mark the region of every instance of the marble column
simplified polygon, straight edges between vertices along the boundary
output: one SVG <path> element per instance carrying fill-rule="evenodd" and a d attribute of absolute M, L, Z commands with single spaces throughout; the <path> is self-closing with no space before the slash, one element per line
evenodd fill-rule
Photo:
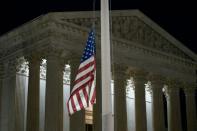
<path fill-rule="evenodd" d="M 93 107 L 93 125 L 94 131 L 101 131 L 102 129 L 102 106 L 101 91 L 101 65 L 98 63 L 97 62 L 96 69 L 97 67 L 96 72 L 96 103 Z"/>
<path fill-rule="evenodd" d="M 80 111 L 79 111 L 70 116 L 70 131 L 85 131 L 85 112 L 86 111 L 82 110 Z M 70 63 L 71 71 L 71 83 L 70 87 L 71 91 L 70 89 L 71 92 L 74 84 L 74 82 L 76 75 L 80 62 L 80 57 L 71 57 Z"/>
<path fill-rule="evenodd" d="M 1 121 L 1 126 L 0 130 L 3 131 L 20 131 L 19 126 L 17 121 L 16 104 L 16 95 L 15 97 L 16 89 L 16 75 L 17 67 L 16 69 L 17 64 L 16 59 L 11 59 L 13 60 L 6 61 L 4 64 L 4 74 L 5 74 L 4 78 L 2 82 L 2 104 Z"/>
<path fill-rule="evenodd" d="M 148 76 L 149 80 L 151 81 L 152 97 L 152 117 L 153 131 L 165 131 L 165 127 L 164 114 L 164 109 L 163 96 L 163 92 L 162 90 L 164 86 L 164 79 L 163 77 L 159 75 L 152 74 Z"/>
<path fill-rule="evenodd" d="M 186 107 L 187 123 L 187 131 L 197 131 L 197 117 L 195 98 L 195 93 L 196 87 L 194 87 L 194 85 L 187 84 L 184 89 L 185 94 L 186 98 Z"/>
<path fill-rule="evenodd" d="M 127 117 L 126 94 L 126 90 L 127 76 L 125 72 L 126 70 L 126 68 L 121 67 L 123 66 L 117 66 L 116 64 L 114 72 L 114 130 L 117 131 L 127 131 Z"/>
<path fill-rule="evenodd" d="M 131 72 L 133 73 L 132 74 L 134 82 L 135 90 L 134 88 L 135 96 L 135 122 L 136 126 L 135 124 L 136 131 L 147 131 L 147 122 L 146 109 L 145 92 L 145 83 L 147 82 L 146 77 L 147 73 L 143 71 L 139 70 L 135 70 Z"/>
<path fill-rule="evenodd" d="M 34 56 L 27 57 L 27 59 L 29 63 L 29 73 L 28 90 L 27 113 L 27 122 L 26 131 L 39 131 L 39 103 L 40 85 L 40 63 L 41 61 L 39 57 L 34 55 Z"/>
<path fill-rule="evenodd" d="M 63 60 L 59 57 L 58 52 L 59 51 L 55 51 L 54 54 L 52 50 L 51 53 L 48 54 L 47 59 L 47 65 L 46 80 L 46 84 L 45 111 L 45 131 L 62 131 L 63 129 L 63 104 L 66 104 L 64 103 L 63 102 L 63 71 L 64 67 Z"/>
<path fill-rule="evenodd" d="M 181 122 L 180 101 L 180 93 L 179 95 L 180 89 L 180 83 L 178 81 L 172 80 L 168 80 L 167 83 L 167 87 L 165 88 L 167 100 L 167 105 L 168 121 L 168 131 L 182 131 Z"/>

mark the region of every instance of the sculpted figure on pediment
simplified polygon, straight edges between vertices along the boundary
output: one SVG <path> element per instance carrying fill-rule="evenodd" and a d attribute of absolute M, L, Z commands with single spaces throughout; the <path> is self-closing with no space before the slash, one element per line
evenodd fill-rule
<path fill-rule="evenodd" d="M 149 27 L 148 26 L 144 26 L 143 29 L 143 37 L 142 38 L 144 42 L 142 43 L 146 44 L 149 44 L 151 41 L 151 37 L 153 33 Z"/>
<path fill-rule="evenodd" d="M 130 18 L 130 22 L 128 27 L 130 32 L 129 31 L 127 39 L 130 40 L 135 41 L 136 43 L 137 39 L 137 25 L 138 27 L 137 18 L 135 17 L 130 17 L 129 20 Z"/>
<path fill-rule="evenodd" d="M 165 39 L 161 39 L 161 42 L 160 40 L 162 50 L 165 52 L 169 51 L 168 41 Z"/>
<path fill-rule="evenodd" d="M 144 32 L 144 25 L 140 23 L 138 23 L 137 30 L 137 39 L 139 43 L 144 44 L 144 41 L 143 43 L 144 40 L 143 41 Z"/>
<path fill-rule="evenodd" d="M 112 23 L 112 27 L 113 35 L 119 37 L 120 36 L 121 28 L 120 29 L 121 25 L 120 27 L 120 21 L 116 20 L 115 19 Z"/>
<path fill-rule="evenodd" d="M 129 23 L 130 23 L 128 18 L 126 17 L 125 17 L 121 20 L 120 21 L 121 37 L 122 36 L 123 38 L 127 38 L 128 40 L 128 35 L 130 31 L 128 27 L 129 27 Z"/>
<path fill-rule="evenodd" d="M 152 36 L 152 47 L 158 49 L 160 48 L 158 48 L 159 44 L 159 35 L 156 33 L 155 32 Z"/>

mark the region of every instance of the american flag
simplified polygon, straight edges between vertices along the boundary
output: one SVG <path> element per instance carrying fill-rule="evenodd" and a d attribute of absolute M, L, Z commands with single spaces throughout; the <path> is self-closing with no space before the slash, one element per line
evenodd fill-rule
<path fill-rule="evenodd" d="M 96 89 L 95 85 L 96 75 L 96 70 L 95 51 L 95 35 L 93 30 L 91 31 L 90 31 L 87 42 L 86 41 L 86 46 L 83 53 L 78 70 L 75 78 L 74 85 L 73 89 L 72 89 L 70 97 L 67 103 L 68 111 L 70 115 L 89 106 L 90 104 L 94 104 L 96 99 Z"/>

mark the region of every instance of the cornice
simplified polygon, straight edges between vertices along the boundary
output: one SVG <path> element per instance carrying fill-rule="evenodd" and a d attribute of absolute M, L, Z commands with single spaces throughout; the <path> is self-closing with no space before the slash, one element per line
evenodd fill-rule
<path fill-rule="evenodd" d="M 112 12 L 112 32 L 114 37 L 116 37 L 134 42 L 141 44 L 148 47 L 154 48 L 163 52 L 187 59 L 191 59 L 197 60 L 195 54 L 193 53 L 177 40 L 168 33 L 138 10 L 125 10 L 123 11 L 117 10 Z M 0 38 L 0 47 L 4 47 L 2 48 L 13 46 L 17 44 L 17 42 L 25 41 L 30 37 L 35 34 L 40 30 L 46 29 L 48 27 L 52 28 L 55 22 L 57 27 L 58 23 L 64 23 L 64 26 L 67 22 L 73 26 L 72 24 L 78 25 L 85 28 L 90 28 L 92 24 L 92 21 L 96 21 L 96 29 L 100 30 L 100 18 L 99 12 L 96 12 L 96 19 L 93 20 L 92 15 L 94 14 L 91 12 L 85 12 L 62 12 L 48 13 L 47 15 L 43 15 L 17 28 L 12 31 L 7 33 Z M 71 29 L 67 31 L 75 31 Z M 189 55 L 190 57 L 186 56 Z"/>
<path fill-rule="evenodd" d="M 2 48 L 13 46 L 24 41 L 30 37 L 31 37 L 44 29 L 46 29 L 46 27 L 49 27 L 51 22 L 48 17 L 43 15 L 44 16 L 40 16 L 20 26 L 14 29 L 13 30 L 6 33 L 2 36 L 0 38 L 0 47 L 4 47 Z"/>
<path fill-rule="evenodd" d="M 137 50 L 145 54 L 145 55 L 149 54 L 150 55 L 159 57 L 163 59 L 174 61 L 176 61 L 176 63 L 182 64 L 186 64 L 188 66 L 196 66 L 196 62 L 194 62 L 190 59 L 188 59 L 184 57 L 183 58 L 175 55 L 174 54 L 170 54 L 167 52 L 163 52 L 153 48 L 147 47 L 143 45 L 139 45 L 139 43 L 134 42 L 120 38 L 115 38 L 114 36 L 113 40 L 113 44 L 116 46 L 119 46 L 128 48 Z M 81 36 L 85 34 L 83 33 L 88 31 L 88 29 L 80 26 L 74 25 L 72 24 L 73 29 L 72 34 L 73 32 L 73 36 L 77 34 L 79 35 L 80 34 L 75 32 L 79 32 L 81 33 L 80 37 Z M 65 31 L 68 27 L 68 30 L 70 30 L 70 26 L 67 22 L 66 24 L 62 23 L 55 23 L 59 26 L 56 27 L 60 27 L 64 29 Z M 62 35 L 64 37 L 70 39 L 68 40 L 73 40 L 72 37 L 65 35 L 65 32 L 60 33 L 59 31 L 59 36 L 60 35 Z M 97 36 L 99 40 L 100 38 L 100 34 L 98 31 Z M 57 36 L 58 34 L 58 33 L 56 34 Z M 69 35 L 71 35 L 70 32 Z"/>
<path fill-rule="evenodd" d="M 88 30 L 87 28 L 83 28 L 79 26 L 70 24 L 71 23 L 54 23 L 53 31 L 52 29 L 45 30 L 39 33 L 39 29 L 37 35 L 32 35 L 31 38 L 27 39 L 23 41 L 19 44 L 7 49 L 8 50 L 4 49 L 1 53 L 4 54 L 1 56 L 6 56 L 12 53 L 29 46 L 35 46 L 35 43 L 37 43 L 45 38 L 46 39 L 50 37 L 53 38 L 59 38 L 70 41 L 81 41 L 80 39 L 86 40 L 85 39 L 84 34 L 87 34 Z M 168 54 L 164 52 L 158 51 L 158 50 L 143 46 L 133 42 L 126 40 L 117 38 L 113 38 L 113 45 L 115 46 L 119 46 L 124 47 L 128 49 L 128 48 L 132 50 L 138 51 L 144 54 L 145 55 L 147 55 L 159 57 L 166 60 L 170 60 L 180 64 L 185 64 L 188 66 L 196 66 L 196 63 L 190 60 L 178 57 L 174 55 Z M 97 35 L 98 39 L 100 39 L 100 35 L 98 32 Z M 82 44 L 85 42 L 81 43 Z M 76 35 L 77 33 L 77 37 Z"/>
<path fill-rule="evenodd" d="M 156 88 L 163 88 L 163 86 L 165 83 L 165 77 L 161 76 L 163 75 L 158 74 L 154 74 L 149 72 L 148 76 L 147 77 L 147 78 L 151 83 L 153 86 L 151 87 Z"/>
<path fill-rule="evenodd" d="M 181 64 L 185 63 L 188 66 L 195 66 L 196 62 L 191 61 L 190 59 L 182 58 L 172 54 L 170 54 L 163 52 L 157 50 L 152 48 L 141 45 L 140 45 L 137 43 L 123 39 L 114 37 L 113 40 L 112 44 L 115 46 L 119 46 L 131 49 L 137 50 L 145 54 L 146 55 L 148 54 L 152 56 L 156 56 L 161 58 L 164 59 L 174 61 Z M 55 37 L 61 37 L 62 39 L 66 39 L 69 41 L 76 41 L 76 43 L 78 38 L 78 42 L 81 39 L 85 40 L 84 34 L 87 34 L 88 30 L 87 28 L 82 27 L 75 25 L 74 25 L 67 23 L 56 23 L 57 25 L 56 27 L 61 30 L 57 30 L 59 31 L 54 33 Z M 98 31 L 97 33 L 97 37 L 99 40 L 96 41 L 99 41 L 100 39 L 100 33 Z M 69 34 L 67 31 L 66 33 L 66 29 L 68 31 L 69 29 Z M 75 38 L 76 34 L 77 36 L 77 38 Z M 84 44 L 84 42 L 80 43 L 83 44 Z"/>
<path fill-rule="evenodd" d="M 172 36 L 158 25 L 145 15 L 141 12 L 138 10 L 113 10 L 111 14 L 112 22 L 112 32 L 115 37 L 123 38 L 129 40 L 135 41 L 139 41 L 138 45 L 139 44 L 147 44 L 147 46 L 151 46 L 154 48 L 158 48 L 156 49 L 162 51 L 182 57 L 193 59 L 196 61 L 197 59 L 196 55 L 179 41 Z M 49 13 L 50 16 L 63 22 L 64 21 L 76 24 L 77 25 L 90 28 L 92 24 L 92 21 L 96 21 L 96 30 L 100 31 L 100 16 L 99 12 L 95 12 L 96 16 L 95 20 L 92 16 L 94 14 L 90 11 L 81 11 L 79 12 L 61 12 Z M 127 31 L 131 31 L 128 33 L 133 37 L 130 37 L 127 33 Z M 122 27 L 117 27 L 117 25 L 121 26 Z M 119 29 L 119 31 L 115 30 Z M 128 26 L 131 25 L 133 26 Z"/>
<path fill-rule="evenodd" d="M 52 29 L 50 25 L 53 22 L 45 20 L 44 21 L 37 19 L 40 21 L 35 22 L 34 20 L 33 22 L 23 26 L 20 27 L 22 28 L 15 29 L 11 32 L 6 33 L 6 34 L 1 37 L 0 38 L 0 59 L 2 59 L 9 56 L 18 52 L 24 52 L 26 53 L 30 51 L 27 49 L 33 48 L 31 49 L 36 48 L 36 46 L 41 46 L 40 41 L 42 41 L 45 39 L 49 39 L 52 34 Z M 39 45 L 38 44 L 39 42 Z"/>
<path fill-rule="evenodd" d="M 155 48 L 163 52 L 167 52 L 168 54 L 172 54 L 186 59 L 190 59 L 187 55 L 182 52 L 175 46 L 173 46 L 173 42 L 169 42 L 169 39 L 166 39 L 163 35 L 158 33 L 158 29 L 154 30 L 153 25 L 158 27 L 159 29 L 159 26 L 154 23 L 139 11 L 137 10 L 133 10 L 135 11 L 113 11 L 112 16 L 112 21 L 113 25 L 112 32 L 114 36 L 114 37 L 118 37 L 118 38 L 127 40 L 150 47 L 154 49 Z M 73 24 L 79 25 L 79 26 L 87 28 L 87 27 L 91 27 L 92 23 L 92 19 L 90 16 L 88 17 L 83 16 L 87 13 L 88 14 L 91 12 L 84 12 L 80 13 L 74 12 L 75 13 L 72 12 L 68 13 L 50 13 L 46 15 L 38 17 L 38 18 L 18 28 L 13 31 L 6 34 L 2 37 L 0 37 L 0 47 L 7 47 L 4 45 L 9 45 L 8 47 L 12 46 L 17 45 L 17 42 L 26 41 L 27 41 L 28 37 L 31 37 L 39 32 L 43 31 L 44 29 L 51 28 L 52 28 L 54 24 L 57 28 L 57 26 L 61 26 L 63 28 L 66 26 L 64 25 L 69 23 L 70 28 L 68 27 L 67 26 L 68 31 L 75 31 L 79 32 L 81 30 L 76 30 L 72 28 Z M 96 24 L 99 28 L 100 24 L 99 16 L 97 16 L 95 22 L 96 20 Z M 72 14 L 76 17 L 71 17 L 71 13 Z M 118 30 L 117 28 L 118 24 L 120 26 Z M 144 22 L 149 21 L 148 24 Z M 50 31 L 46 32 L 50 34 Z M 80 17 L 80 15 L 82 16 L 84 17 Z M 146 35 L 148 36 L 146 39 Z M 118 34 L 116 33 L 121 32 Z M 130 34 L 131 36 L 127 35 Z M 129 31 L 129 33 L 126 32 Z M 76 16 L 79 15 L 78 17 Z M 155 42 L 158 41 L 157 43 Z"/>

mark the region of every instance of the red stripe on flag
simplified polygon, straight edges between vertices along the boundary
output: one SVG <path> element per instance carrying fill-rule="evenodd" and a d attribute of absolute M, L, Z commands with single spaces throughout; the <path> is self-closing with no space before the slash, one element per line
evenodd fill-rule
<path fill-rule="evenodd" d="M 77 110 L 73 99 L 73 95 L 70 100 L 71 100 L 71 103 L 73 111 L 76 112 Z"/>
<path fill-rule="evenodd" d="M 69 114 L 71 114 L 70 109 L 70 108 L 69 104 L 70 98 L 67 103 L 67 106 Z"/>
<path fill-rule="evenodd" d="M 84 97 L 85 97 L 87 103 L 88 105 L 88 94 L 86 90 L 86 88 L 83 88 Z"/>
<path fill-rule="evenodd" d="M 84 75 L 78 79 L 74 81 L 74 85 L 75 85 L 82 81 L 91 75 L 94 71 L 93 69 L 92 71 L 91 71 L 88 73 Z"/>
<path fill-rule="evenodd" d="M 80 106 L 80 109 L 83 109 L 84 105 L 83 105 L 79 92 L 80 91 L 76 92 L 77 99 Z"/>
<path fill-rule="evenodd" d="M 88 83 L 94 80 L 94 78 L 92 76 L 91 79 L 82 85 L 72 92 L 71 96 L 77 93 L 80 89 L 84 88 L 88 85 L 90 84 Z"/>
<path fill-rule="evenodd" d="M 93 61 L 89 63 L 79 69 L 78 68 L 77 74 L 78 74 L 90 67 L 94 65 L 95 61 Z"/>
<path fill-rule="evenodd" d="M 91 100 L 90 99 L 91 104 L 94 104 L 96 99 L 96 87 L 95 87 Z"/>

